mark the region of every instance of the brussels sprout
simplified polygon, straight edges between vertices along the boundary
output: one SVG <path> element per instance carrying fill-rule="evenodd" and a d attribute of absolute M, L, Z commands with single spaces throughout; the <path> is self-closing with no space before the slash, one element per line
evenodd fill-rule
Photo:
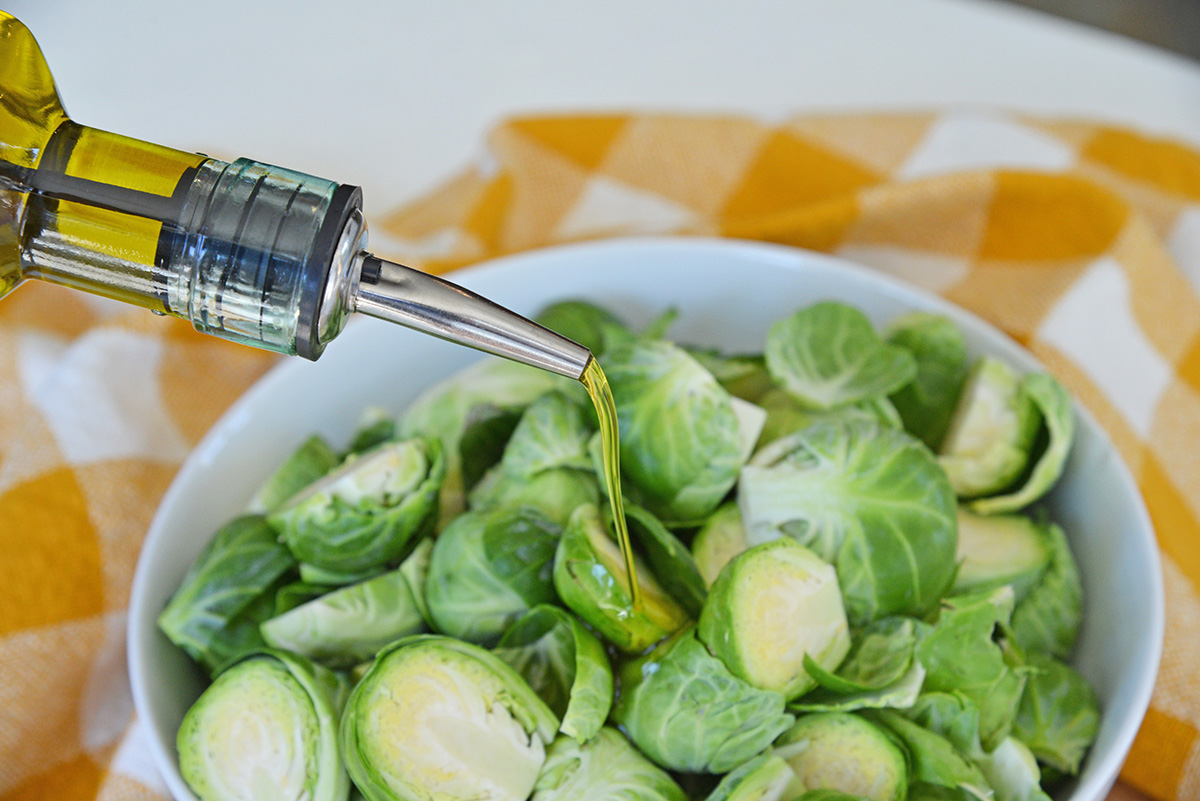
<path fill-rule="evenodd" d="M 559 721 L 520 676 L 501 660 L 477 646 L 437 635 L 418 635 L 400 640 L 383 649 L 350 696 L 341 720 L 340 741 L 349 776 L 368 801 L 416 801 L 433 798 L 449 801 L 488 798 L 497 801 L 526 801 L 545 761 L 545 747 L 553 740 Z"/>
<path fill-rule="evenodd" d="M 534 318 L 536 322 L 584 346 L 595 356 L 599 356 L 615 345 L 635 339 L 636 335 L 625 323 L 609 311 L 595 304 L 581 300 L 567 300 L 554 303 L 541 310 Z"/>
<path fill-rule="evenodd" d="M 603 363 L 614 398 L 620 432 L 621 465 L 626 476 L 641 490 L 644 505 L 666 522 L 701 520 L 715 509 L 733 485 L 758 432 L 751 436 L 741 428 L 731 397 L 704 368 L 679 347 L 663 341 L 635 341 L 620 346 L 607 353 Z"/>
<path fill-rule="evenodd" d="M 778 693 L 758 689 L 736 677 L 695 636 L 694 629 L 689 628 L 657 646 L 648 655 L 625 665 L 620 672 L 620 693 L 611 716 L 640 750 L 658 764 L 674 771 L 717 773 L 728 772 L 762 751 L 795 721 L 784 709 L 784 697 Z"/>
<path fill-rule="evenodd" d="M 1022 484 L 1006 494 L 972 501 L 971 508 L 981 514 L 992 514 L 1019 510 L 1045 495 L 1062 474 L 1074 435 L 1074 414 L 1069 393 L 1055 380 L 1046 374 L 1030 374 L 1022 379 L 1021 392 L 1037 408 L 1046 436 L 1046 444 L 1030 468 Z"/>
<path fill-rule="evenodd" d="M 1034 671 L 1028 680 L 1022 696 L 1013 729 L 1014 735 L 1031 749 L 1038 760 L 1063 774 L 1075 775 L 1086 751 L 1097 735 L 1099 723 L 1099 706 L 1095 693 L 1078 673 L 1062 662 L 1043 656 L 1034 655 L 1029 658 Z"/>
<path fill-rule="evenodd" d="M 689 616 L 699 616 L 707 595 L 707 586 L 688 548 L 647 510 L 633 504 L 625 504 L 624 511 L 632 542 L 638 543 L 652 573 L 664 590 L 683 607 Z M 606 528 L 611 525 L 611 513 L 606 509 L 604 515 Z"/>
<path fill-rule="evenodd" d="M 763 753 L 726 774 L 704 801 L 786 801 L 791 797 L 783 795 L 795 777 L 795 773 L 784 759 L 772 753 Z"/>
<path fill-rule="evenodd" d="M 692 552 L 694 561 L 707 586 L 711 587 L 725 565 L 737 555 L 749 548 L 740 510 L 737 504 L 731 502 L 722 506 L 708 519 L 692 541 Z"/>
<path fill-rule="evenodd" d="M 756 404 L 767 393 L 774 390 L 775 386 L 765 364 L 765 358 L 761 355 L 727 355 L 716 349 L 695 347 L 683 345 L 684 350 L 712 375 L 732 396 Z"/>
<path fill-rule="evenodd" d="M 997 627 L 1009 625 L 1013 609 L 1012 587 L 1005 586 L 991 592 L 950 598 L 945 601 L 936 623 L 916 646 L 916 657 L 926 669 L 925 691 L 955 693 L 972 701 L 980 712 L 980 733 L 985 750 L 994 747 L 1010 732 L 1025 683 L 1027 671 L 1012 663 L 1011 656 L 992 639 Z"/>
<path fill-rule="evenodd" d="M 373 657 L 380 648 L 401 637 L 422 632 L 427 627 L 413 592 L 421 592 L 420 585 L 413 587 L 404 570 L 397 569 L 362 582 L 332 591 L 262 623 L 260 629 L 264 639 L 269 645 L 314 659 L 334 667 L 348 667 Z M 425 540 L 406 561 L 427 562 L 431 541 Z"/>
<path fill-rule="evenodd" d="M 836 568 L 851 626 L 860 626 L 879 616 L 895 614 L 921 615 L 931 610 L 953 581 L 956 540 L 955 499 L 945 475 L 930 452 L 921 443 L 905 433 L 863 420 L 820 422 L 763 448 L 742 471 L 737 495 L 749 544 L 759 544 L 784 535 L 790 535 Z"/>
<path fill-rule="evenodd" d="M 766 418 L 757 444 L 758 448 L 801 430 L 817 422 L 861 419 L 875 422 L 891 428 L 903 428 L 902 423 L 896 409 L 887 398 L 876 398 L 827 410 L 808 409 L 784 390 L 771 390 L 760 399 L 761 408 L 766 412 Z"/>
<path fill-rule="evenodd" d="M 469 411 L 463 426 L 457 454 L 461 464 L 461 481 L 463 491 L 470 492 L 490 472 L 496 470 L 505 448 L 521 418 L 521 411 L 487 404 L 478 404 Z"/>
<path fill-rule="evenodd" d="M 593 472 L 569 468 L 547 470 L 530 477 L 517 478 L 509 475 L 498 467 L 490 471 L 471 491 L 469 505 L 472 511 L 483 511 L 501 508 L 529 507 L 537 511 L 559 526 L 565 526 L 574 510 L 582 505 L 600 503 L 601 489 Z"/>
<path fill-rule="evenodd" d="M 666 593 L 639 556 L 634 555 L 634 568 L 639 587 L 640 603 L 634 608 L 623 559 L 596 506 L 586 505 L 576 510 L 562 534 L 554 560 L 553 581 L 562 602 L 615 646 L 626 653 L 636 654 L 688 623 L 688 615 L 671 596 Z"/>
<path fill-rule="evenodd" d="M 280 531 L 281 538 L 301 564 L 313 570 L 301 573 L 307 580 L 322 579 L 316 583 L 347 583 L 376 574 L 400 561 L 418 538 L 432 527 L 437 494 L 445 469 L 441 449 L 436 442 L 414 439 L 387 443 L 361 455 L 349 458 L 343 465 L 302 491 L 268 518 L 272 525 Z"/>
<path fill-rule="evenodd" d="M 798 697 L 816 684 L 805 668 L 806 657 L 824 669 L 836 668 L 850 648 L 850 635 L 834 568 L 791 539 L 781 539 L 754 547 L 735 557 L 719 575 L 700 614 L 697 636 L 738 677 L 758 688 L 778 692 L 788 699 Z"/>
<path fill-rule="evenodd" d="M 262 484 L 249 503 L 246 511 L 253 514 L 266 514 L 272 512 L 297 493 L 332 470 L 342 460 L 320 436 L 312 435 Z"/>
<path fill-rule="evenodd" d="M 544 471 L 560 468 L 592 469 L 587 447 L 593 428 L 587 423 L 586 409 L 561 393 L 551 392 L 538 397 L 523 413 L 504 450 L 501 465 L 505 472 L 516 477 L 530 477 Z"/>
<path fill-rule="evenodd" d="M 935 451 L 941 444 L 968 375 L 968 357 L 964 335 L 948 317 L 928 312 L 912 312 L 896 319 L 889 326 L 886 338 L 889 343 L 907 349 L 914 357 L 917 373 L 912 381 L 894 392 L 890 397 L 906 429 Z"/>
<path fill-rule="evenodd" d="M 608 657 L 601 642 L 572 615 L 559 607 L 540 604 L 521 617 L 505 633 L 493 653 L 519 672 L 561 720 L 560 732 L 581 742 L 589 741 L 599 730 L 608 716 L 613 700 L 613 677 Z"/>
<path fill-rule="evenodd" d="M 285 653 L 263 652 L 243 658 L 222 672 L 186 713 L 176 737 L 181 775 L 196 794 L 207 801 L 239 801 L 246 798 L 279 799 L 305 798 L 314 801 L 345 801 L 351 788 L 339 756 L 338 737 L 339 700 L 342 685 L 333 673 L 300 657 Z"/>
<path fill-rule="evenodd" d="M 552 577 L 554 556 L 560 528 L 533 510 L 525 508 L 501 508 L 493 511 L 464 513 L 455 519 L 438 537 L 433 548 L 426 586 L 426 601 L 435 629 L 445 634 L 481 644 L 493 645 L 515 620 L 535 605 L 556 601 Z"/>
<path fill-rule="evenodd" d="M 1020 515 L 977 515 L 960 507 L 958 511 L 958 539 L 957 556 L 960 566 L 951 593 L 958 594 L 989 590 L 1005 585 L 1011 586 L 1019 602 L 1039 580 L 1048 567 L 1052 555 L 1048 533 L 1030 518 Z"/>
<path fill-rule="evenodd" d="M 1045 528 L 1051 551 L 1050 564 L 1038 582 L 1015 608 L 1012 618 L 1012 634 L 1019 646 L 1030 653 L 1044 653 L 1064 660 L 1072 652 L 1082 618 L 1082 590 L 1077 567 L 1064 533 L 1058 526 L 1051 524 Z"/>
<path fill-rule="evenodd" d="M 982 357 L 972 368 L 940 448 L 939 459 L 958 497 L 971 498 L 995 494 L 1005 490 L 1019 479 L 1028 464 L 1040 423 L 1037 407 L 1021 389 L 1021 380 L 1010 366 L 992 357 Z"/>
<path fill-rule="evenodd" d="M 889 731 L 902 742 L 909 755 L 910 786 L 909 791 L 910 797 L 933 798 L 962 797 L 939 791 L 960 791 L 980 801 L 992 801 L 993 792 L 982 772 L 970 759 L 959 753 L 947 739 L 909 720 L 899 713 L 891 710 L 879 710 L 862 713 L 869 719 Z"/>
<path fill-rule="evenodd" d="M 906 349 L 882 342 L 864 313 L 842 303 L 827 301 L 812 305 L 776 322 L 768 332 L 765 349 L 766 365 L 775 381 L 808 408 L 826 410 L 868 399 L 885 396 L 908 383 L 916 374 L 916 362 Z"/>
<path fill-rule="evenodd" d="M 812 790 L 834 790 L 853 796 L 882 801 L 903 801 L 907 789 L 908 771 L 905 754 L 887 733 L 857 715 L 842 713 L 818 713 L 801 717 L 775 743 L 775 753 L 786 761 L 795 775 L 785 790 L 784 797 L 790 798 Z"/>
<path fill-rule="evenodd" d="M 235 519 L 220 529 L 192 566 L 157 621 L 164 634 L 211 674 L 240 655 L 264 645 L 257 625 L 273 613 L 275 591 L 283 585 L 297 564 L 288 550 L 277 542 L 276 533 L 261 516 L 244 516 Z"/>
<path fill-rule="evenodd" d="M 503 359 L 484 359 L 424 391 L 400 418 L 397 435 L 403 438 L 423 437 L 440 441 L 446 462 L 445 476 L 439 497 L 439 528 L 464 509 L 467 486 L 463 476 L 460 444 L 471 410 L 480 404 L 516 411 L 523 409 L 545 392 L 564 385 L 569 380 L 546 371 Z"/>
<path fill-rule="evenodd" d="M 995 792 L 994 801 L 1052 801 L 1040 786 L 1040 771 L 1033 755 L 1027 746 L 1013 737 L 1008 737 L 984 758 L 978 761 L 979 767 Z"/>
<path fill-rule="evenodd" d="M 611 728 L 602 728 L 595 738 L 583 745 L 569 737 L 560 737 L 551 744 L 531 801 L 687 801 L 687 796 L 671 776 L 645 758 L 617 731 Z"/>

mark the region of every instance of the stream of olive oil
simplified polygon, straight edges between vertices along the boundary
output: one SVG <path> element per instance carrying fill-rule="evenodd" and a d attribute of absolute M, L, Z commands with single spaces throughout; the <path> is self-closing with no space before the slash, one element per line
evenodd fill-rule
<path fill-rule="evenodd" d="M 603 467 L 619 546 L 623 557 L 632 603 L 635 609 L 640 608 L 640 594 L 637 581 L 632 548 L 624 512 L 621 488 L 619 458 L 619 435 L 614 400 L 605 374 L 596 359 L 590 359 L 580 380 L 587 390 L 597 413 L 601 438 Z"/>

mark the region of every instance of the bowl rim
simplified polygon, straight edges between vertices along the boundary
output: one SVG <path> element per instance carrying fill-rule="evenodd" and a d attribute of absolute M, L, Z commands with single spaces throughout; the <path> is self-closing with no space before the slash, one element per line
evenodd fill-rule
<path fill-rule="evenodd" d="M 1003 353 L 1001 357 L 1025 371 L 1048 369 L 1029 351 L 989 321 L 931 291 L 846 258 L 775 243 L 711 236 L 641 236 L 612 238 L 537 248 L 501 256 L 453 271 L 451 279 L 467 287 L 494 274 L 521 268 L 535 269 L 543 263 L 602 255 L 614 259 L 652 255 L 698 253 L 708 257 L 719 255 L 800 271 L 811 269 L 833 272 L 860 286 L 883 285 L 891 296 L 913 299 L 977 333 Z M 137 720 L 148 742 L 154 764 L 175 799 L 194 799 L 181 777 L 172 754 L 153 728 L 145 672 L 146 646 L 138 624 L 147 601 L 148 577 L 154 558 L 164 547 L 163 529 L 177 500 L 188 492 L 193 475 L 227 447 L 227 435 L 265 396 L 269 396 L 305 363 L 283 358 L 242 393 L 222 414 L 189 453 L 160 500 L 140 548 L 131 589 L 126 622 L 126 662 Z M 1160 554 L 1152 522 L 1134 477 L 1107 433 L 1087 408 L 1072 396 L 1074 412 L 1099 439 L 1105 451 L 1113 452 L 1116 475 L 1135 502 L 1133 512 L 1139 523 L 1135 542 L 1151 569 L 1151 618 L 1144 624 L 1153 650 L 1143 662 L 1131 693 L 1132 708 L 1137 711 L 1137 726 L 1124 721 L 1112 748 L 1100 763 L 1073 790 L 1069 799 L 1101 799 L 1116 780 L 1148 708 L 1160 666 L 1165 626 L 1165 599 Z M 340 335 L 347 348 L 358 345 L 370 332 L 356 320 Z"/>

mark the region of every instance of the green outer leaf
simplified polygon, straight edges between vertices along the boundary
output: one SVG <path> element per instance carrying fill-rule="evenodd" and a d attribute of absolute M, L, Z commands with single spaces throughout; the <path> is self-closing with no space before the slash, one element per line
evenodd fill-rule
<path fill-rule="evenodd" d="M 904 743 L 910 758 L 910 781 L 952 789 L 961 789 L 981 801 L 991 801 L 991 789 L 983 774 L 975 764 L 959 753 L 949 741 L 909 720 L 897 712 L 888 709 L 861 713 L 868 719 L 888 729 Z"/>
<path fill-rule="evenodd" d="M 421 540 L 410 555 L 404 560 L 399 569 L 406 579 L 411 594 L 416 607 L 427 624 L 432 625 L 431 618 L 425 593 L 434 540 L 426 538 Z"/>
<path fill-rule="evenodd" d="M 682 345 L 683 349 L 711 374 L 733 396 L 755 404 L 767 393 L 775 388 L 762 355 L 728 355 L 717 349 Z"/>
<path fill-rule="evenodd" d="M 553 571 L 554 586 L 563 603 L 613 645 L 628 654 L 637 654 L 688 623 L 687 613 L 660 586 L 642 560 L 635 553 L 635 570 L 642 596 L 640 608 L 633 608 L 622 559 L 595 505 L 580 506 L 572 516 L 559 541 Z"/>
<path fill-rule="evenodd" d="M 292 499 L 268 518 L 299 562 L 316 569 L 308 571 L 304 579 L 339 579 L 343 583 L 371 576 L 399 563 L 419 537 L 429 531 L 434 519 L 438 492 L 446 470 L 443 452 L 437 442 L 415 439 L 387 443 L 346 463 Z M 393 487 L 362 489 L 370 494 L 352 500 L 341 495 L 354 485 L 358 475 L 369 475 L 391 460 L 395 473 Z"/>
<path fill-rule="evenodd" d="M 960 754 L 975 761 L 984 756 L 980 733 L 980 710 L 970 699 L 958 693 L 928 692 L 922 694 L 911 707 L 903 712 L 906 718 L 950 741 Z"/>
<path fill-rule="evenodd" d="M 425 598 L 434 627 L 441 633 L 485 645 L 494 644 L 515 620 L 535 605 L 555 602 L 552 577 L 553 561 L 559 533 L 558 527 L 531 509 L 501 509 L 492 511 L 464 513 L 455 519 L 437 538 L 433 547 L 425 589 Z"/>
<path fill-rule="evenodd" d="M 302 735 L 310 739 L 305 750 L 308 797 L 315 801 L 343 801 L 349 796 L 350 782 L 339 755 L 338 726 L 340 711 L 337 689 L 340 685 L 335 674 L 296 655 L 267 649 L 247 654 L 221 672 L 186 714 L 177 734 L 177 744 L 181 773 L 191 788 L 202 798 L 218 798 L 218 790 L 209 791 L 211 779 L 207 774 L 205 760 L 212 755 L 213 736 L 206 728 L 209 709 L 219 716 L 228 687 L 235 686 L 250 674 L 259 677 L 250 680 L 258 682 L 270 678 L 273 684 L 255 692 L 253 707 L 238 703 L 233 713 L 246 716 L 248 708 L 254 712 L 261 728 L 270 727 L 271 721 L 261 717 L 269 712 L 268 700 L 272 694 L 287 693 L 298 701 L 302 695 L 312 715 Z M 247 773 L 252 766 L 242 765 Z M 289 732 L 286 739 L 296 736 Z M 252 699 L 235 699 L 244 702 Z"/>
<path fill-rule="evenodd" d="M 704 801 L 779 801 L 784 798 L 782 794 L 795 775 L 791 768 L 785 760 L 771 752 L 765 752 L 744 763 L 725 775 Z"/>
<path fill-rule="evenodd" d="M 467 415 L 459 443 L 458 454 L 461 465 L 463 488 L 469 492 L 502 458 L 505 448 L 521 418 L 521 411 L 484 403 L 472 407 Z"/>
<path fill-rule="evenodd" d="M 970 503 L 971 510 L 981 514 L 992 514 L 1015 511 L 1025 507 L 1044 496 L 1057 481 L 1063 472 L 1074 436 L 1075 422 L 1071 398 L 1065 388 L 1049 375 L 1037 373 L 1024 376 L 1020 392 L 1037 407 L 1048 435 L 1048 443 L 1025 480 L 1020 487 L 1006 494 L 978 499 Z"/>
<path fill-rule="evenodd" d="M 812 305 L 776 322 L 768 332 L 765 349 L 766 366 L 775 381 L 809 408 L 825 410 L 871 398 L 886 396 L 911 381 L 916 374 L 916 362 L 906 349 L 888 344 L 880 340 L 868 318 L 859 310 L 839 302 L 825 301 Z"/>
<path fill-rule="evenodd" d="M 353 455 L 361 454 L 395 438 L 397 425 L 396 420 L 384 410 L 378 407 L 368 407 L 361 415 L 357 428 L 352 437 L 343 459 Z"/>
<path fill-rule="evenodd" d="M 611 709 L 614 687 L 612 670 L 603 645 L 570 613 L 556 606 L 538 605 L 521 617 L 505 633 L 493 653 L 519 672 L 562 721 L 560 732 L 581 742 L 589 741 L 601 729 Z"/>
<path fill-rule="evenodd" d="M 585 300 L 566 300 L 551 304 L 537 313 L 533 319 L 540 324 L 585 347 L 595 356 L 599 356 L 612 346 L 635 338 L 635 334 L 624 321 L 603 307 Z"/>
<path fill-rule="evenodd" d="M 539 778 L 531 801 L 687 801 L 687 796 L 671 776 L 643 756 L 614 728 L 602 728 L 595 738 L 584 744 L 568 737 L 559 737 L 550 746 L 542 773 Z"/>
<path fill-rule="evenodd" d="M 342 460 L 320 436 L 314 435 L 303 442 L 268 478 L 257 491 L 249 503 L 247 511 L 253 514 L 263 514 L 273 512 L 298 492 L 330 471 Z"/>
<path fill-rule="evenodd" d="M 546 470 L 530 478 L 514 478 L 498 467 L 491 471 L 475 486 L 470 495 L 469 504 L 472 511 L 482 511 L 500 508 L 528 507 L 536 510 L 553 522 L 564 527 L 575 509 L 581 505 L 599 503 L 601 491 L 594 472 L 568 468 Z"/>
<path fill-rule="evenodd" d="M 917 622 L 909 618 L 895 617 L 878 620 L 853 634 L 851 648 L 834 674 L 817 665 L 814 676 L 822 687 L 835 693 L 850 694 L 882 689 L 894 683 L 909 671 L 918 637 Z"/>
<path fill-rule="evenodd" d="M 1072 652 L 1082 619 L 1082 589 L 1077 567 L 1062 528 L 1050 523 L 1045 528 L 1052 553 L 1050 564 L 1040 581 L 1015 608 L 1012 619 L 1012 632 L 1017 643 L 1027 652 L 1048 654 L 1065 660 Z"/>
<path fill-rule="evenodd" d="M 848 712 L 857 710 L 887 708 L 906 709 L 916 701 L 923 685 L 926 672 L 921 663 L 913 662 L 906 671 L 893 682 L 880 688 L 850 693 L 834 693 L 820 687 L 788 705 L 789 710 L 795 712 Z M 810 674 L 814 675 L 815 662 L 810 667 L 806 659 L 806 666 Z"/>
<path fill-rule="evenodd" d="M 760 406 L 767 415 L 757 443 L 757 449 L 761 449 L 770 443 L 797 432 L 817 422 L 830 421 L 845 421 L 859 419 L 873 421 L 890 428 L 903 428 L 899 416 L 891 402 L 883 397 L 837 407 L 829 410 L 806 409 L 792 396 L 784 390 L 771 390 L 760 399 Z"/>
<path fill-rule="evenodd" d="M 687 353 L 671 343 L 660 341 L 636 341 L 621 346 L 607 353 L 602 361 L 614 397 L 620 433 L 621 466 L 626 477 L 642 490 L 644 505 L 666 522 L 699 520 L 713 511 L 735 483 L 743 460 L 739 426 L 729 393 Z"/>
<path fill-rule="evenodd" d="M 275 532 L 261 516 L 243 516 L 230 521 L 217 532 L 192 566 L 157 621 L 162 632 L 211 674 L 242 653 L 263 646 L 257 624 L 272 614 L 275 591 L 286 582 L 296 563 L 286 548 L 277 542 Z"/>
<path fill-rule="evenodd" d="M 592 433 L 584 408 L 562 393 L 550 392 L 539 397 L 524 411 L 504 450 L 501 465 L 504 472 L 515 478 L 530 478 L 544 471 L 559 468 L 592 469 L 587 447 Z"/>
<path fill-rule="evenodd" d="M 1029 747 L 1038 760 L 1065 774 L 1076 775 L 1083 757 L 1097 735 L 1099 724 L 1099 704 L 1095 693 L 1080 674 L 1062 662 L 1044 656 L 1034 655 L 1030 659 L 1034 671 L 1026 684 L 1013 729 L 1013 735 Z"/>
<path fill-rule="evenodd" d="M 781 694 L 757 689 L 735 676 L 695 638 L 693 629 L 687 629 L 663 643 L 641 659 L 627 663 L 620 672 L 621 691 L 611 716 L 640 750 L 658 764 L 671 770 L 710 773 L 726 773 L 765 749 L 781 733 L 790 727 L 795 719 L 784 711 L 784 700 Z"/>
<path fill-rule="evenodd" d="M 906 348 L 915 358 L 916 374 L 911 382 L 892 393 L 890 398 L 903 421 L 905 429 L 936 451 L 944 437 L 968 373 L 968 357 L 964 335 L 955 323 L 945 316 L 927 312 L 912 312 L 894 320 L 888 328 L 887 342 Z"/>
<path fill-rule="evenodd" d="M 397 639 L 424 631 L 426 623 L 410 587 L 409 580 L 400 568 L 362 582 L 332 591 L 262 623 L 259 628 L 268 645 L 319 661 L 333 667 L 350 667 L 357 663 L 371 659 L 380 648 Z"/>
<path fill-rule="evenodd" d="M 633 504 L 625 504 L 624 509 L 631 539 L 640 549 L 657 581 L 672 598 L 693 618 L 699 615 L 709 591 L 689 549 L 676 537 L 648 510 Z M 611 512 L 605 507 L 604 519 L 607 527 L 611 525 Z"/>
<path fill-rule="evenodd" d="M 957 523 L 955 515 L 956 502 L 945 475 L 924 445 L 905 433 L 863 420 L 819 422 L 760 451 L 743 470 L 737 494 L 750 545 L 788 534 L 836 566 L 851 626 L 860 626 L 880 616 L 896 614 L 920 615 L 931 611 L 953 581 Z"/>
<path fill-rule="evenodd" d="M 372 702 L 397 704 L 403 701 L 394 695 L 394 690 L 411 685 L 401 682 L 390 691 L 376 694 L 376 687 L 385 681 L 392 671 L 405 671 L 410 660 L 431 660 L 439 664 L 438 676 L 446 676 L 452 670 L 457 672 L 459 691 L 474 687 L 485 707 L 502 706 L 531 738 L 536 737 L 543 745 L 552 742 L 559 725 L 558 719 L 516 672 L 501 660 L 480 647 L 445 636 L 423 634 L 401 639 L 383 649 L 351 693 L 341 719 L 340 740 L 342 755 L 351 779 L 369 801 L 417 801 L 428 796 L 424 788 L 407 787 L 406 792 L 389 784 L 380 774 L 382 767 L 371 763 L 371 740 L 386 737 L 387 733 L 371 731 L 373 719 Z M 420 738 L 429 734 L 410 729 L 409 734 Z M 414 692 L 420 692 L 418 685 L 413 684 Z"/>
<path fill-rule="evenodd" d="M 1040 786 L 1040 771 L 1033 755 L 1025 744 L 1012 737 L 1008 737 L 991 752 L 977 762 L 981 770 L 995 791 L 995 801 L 1052 801 Z"/>
<path fill-rule="evenodd" d="M 945 601 L 937 622 L 916 647 L 916 658 L 927 670 L 925 685 L 926 691 L 957 693 L 970 700 L 980 711 L 980 733 L 985 750 L 995 747 L 1010 731 L 1024 686 L 1027 671 L 1012 666 L 1000 646 L 992 640 L 997 626 L 1007 625 L 1012 615 L 1013 597 L 1011 588 L 1006 586 L 991 592 L 950 598 Z"/>

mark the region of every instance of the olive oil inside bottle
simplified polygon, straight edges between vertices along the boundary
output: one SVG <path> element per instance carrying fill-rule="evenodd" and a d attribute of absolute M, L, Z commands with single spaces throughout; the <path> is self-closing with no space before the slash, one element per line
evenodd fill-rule
<path fill-rule="evenodd" d="M 601 438 L 603 467 L 618 543 L 624 561 L 633 608 L 640 608 L 640 593 L 635 571 L 632 547 L 624 512 L 620 478 L 618 425 L 614 401 L 606 376 L 596 360 L 591 358 L 579 380 L 587 390 L 597 413 Z"/>

